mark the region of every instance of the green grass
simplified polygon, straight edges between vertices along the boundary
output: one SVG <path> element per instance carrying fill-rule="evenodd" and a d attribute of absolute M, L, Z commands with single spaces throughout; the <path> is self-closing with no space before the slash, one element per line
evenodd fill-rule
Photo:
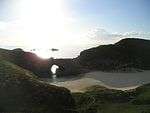
<path fill-rule="evenodd" d="M 0 49 L 0 112 L 34 112 L 39 113 L 43 112 L 58 113 L 72 113 L 76 112 L 81 113 L 150 113 L 150 84 L 146 85 L 144 85 L 134 90 L 130 91 L 122 91 L 110 89 L 104 88 L 106 87 L 97 86 L 93 86 L 86 89 L 84 93 L 74 93 L 71 95 L 69 90 L 47 84 L 38 80 L 37 76 L 33 74 L 33 73 L 14 64 L 16 60 L 14 56 L 15 54 L 10 51 L 2 49 Z M 21 52 L 21 50 L 15 50 L 15 53 Z M 75 99 L 76 106 L 74 105 L 74 101 Z M 76 109 L 73 108 L 76 107 Z"/>
<path fill-rule="evenodd" d="M 136 94 L 137 94 L 136 98 L 133 102 L 133 103 L 138 104 L 150 104 L 150 84 L 146 84 L 148 85 L 144 85 L 136 89 Z"/>
<path fill-rule="evenodd" d="M 13 64 L 7 61 L 1 60 L 0 61 L 0 112 L 23 112 L 42 113 L 40 112 L 47 113 L 72 113 L 72 109 L 74 108 L 74 101 L 70 93 L 70 91 L 64 88 L 54 86 L 43 82 L 37 79 L 37 77 L 31 72 Z"/>
<path fill-rule="evenodd" d="M 135 90 L 129 91 L 121 91 L 109 89 L 99 86 L 93 86 L 86 89 L 88 90 L 84 93 L 73 93 L 74 98 L 76 101 L 76 108 L 79 113 L 150 113 L 150 85 L 147 85 L 140 87 Z"/>
<path fill-rule="evenodd" d="M 120 103 L 118 104 L 106 104 L 99 106 L 98 111 L 97 109 L 97 113 L 149 113 L 150 111 L 150 105 L 133 105 L 129 103 L 125 103 L 121 104 Z"/>
<path fill-rule="evenodd" d="M 31 77 L 36 78 L 37 78 L 33 73 L 20 67 L 9 62 L 4 60 L 0 60 L 0 74 L 1 78 L 4 77 L 9 77 L 7 78 L 16 77 L 21 77 L 19 76 L 24 77 L 26 78 L 27 77 L 33 78 Z"/>

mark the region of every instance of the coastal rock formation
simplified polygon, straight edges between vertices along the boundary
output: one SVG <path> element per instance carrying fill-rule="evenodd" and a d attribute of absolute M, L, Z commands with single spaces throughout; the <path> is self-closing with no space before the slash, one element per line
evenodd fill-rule
<path fill-rule="evenodd" d="M 79 74 L 84 72 L 84 71 L 81 65 L 77 63 L 74 59 L 54 59 L 53 62 L 53 64 L 55 64 L 59 66 L 59 67 L 56 71 L 56 73 L 57 77 L 62 76 L 71 76 Z"/>
<path fill-rule="evenodd" d="M 122 70 L 128 68 L 136 68 L 145 70 L 149 70 L 150 68 L 150 40 L 137 39 L 131 38 L 126 38 L 128 39 L 124 39 L 114 44 L 107 45 L 103 45 L 93 48 L 84 51 L 83 50 L 78 58 L 78 59 L 81 65 L 87 68 L 95 70 L 101 70 L 105 71 L 116 70 Z"/>
<path fill-rule="evenodd" d="M 76 75 L 82 72 L 83 72 L 83 70 L 79 64 L 73 59 L 55 59 L 51 58 L 47 59 L 43 59 L 39 57 L 33 53 L 29 52 L 25 52 L 21 49 L 17 49 L 11 50 L 0 49 L 0 59 L 6 60 L 15 64 L 25 69 L 29 70 L 35 74 L 36 75 L 43 78 L 44 77 L 51 77 L 52 73 L 51 71 L 51 67 L 54 65 L 57 65 L 59 68 L 56 73 L 59 76 L 69 76 Z"/>
<path fill-rule="evenodd" d="M 101 45 L 97 47 L 86 50 L 81 52 L 79 56 L 77 58 L 69 59 L 54 59 L 52 58 L 48 59 L 44 59 L 40 58 L 36 55 L 30 52 L 24 52 L 23 50 L 19 49 L 10 50 L 0 49 L 0 59 L 6 60 L 15 64 L 34 73 L 35 74 L 40 77 L 51 77 L 52 75 L 51 68 L 53 65 L 57 65 L 59 67 L 56 71 L 57 76 L 70 76 L 79 74 L 94 70 L 109 71 L 115 71 L 122 70 L 120 71 L 133 70 L 149 70 L 150 68 L 150 41 L 148 40 L 140 39 L 128 38 L 120 41 L 114 44 L 106 45 Z"/>

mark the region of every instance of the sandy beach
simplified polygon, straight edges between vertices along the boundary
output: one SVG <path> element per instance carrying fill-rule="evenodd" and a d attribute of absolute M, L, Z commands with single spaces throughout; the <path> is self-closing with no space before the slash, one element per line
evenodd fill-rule
<path fill-rule="evenodd" d="M 150 71 L 137 72 L 125 73 L 111 73 L 98 71 L 94 71 L 94 72 L 87 73 L 79 76 L 80 77 L 62 78 L 54 78 L 56 79 L 52 81 L 48 79 L 45 80 L 45 81 L 50 83 L 51 84 L 68 88 L 70 90 L 73 92 L 81 92 L 88 87 L 95 85 L 99 85 L 104 86 L 108 88 L 122 90 L 126 90 L 133 89 L 141 85 L 145 84 L 150 83 Z"/>

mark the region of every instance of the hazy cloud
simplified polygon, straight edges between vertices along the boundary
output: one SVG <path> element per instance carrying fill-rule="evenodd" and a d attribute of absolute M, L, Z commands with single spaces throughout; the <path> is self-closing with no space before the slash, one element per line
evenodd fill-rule
<path fill-rule="evenodd" d="M 132 38 L 139 38 L 150 39 L 150 32 L 127 32 L 123 34 L 122 33 L 123 37 Z"/>
<path fill-rule="evenodd" d="M 96 41 L 101 44 L 105 44 L 114 43 L 124 38 L 139 38 L 146 39 L 150 39 L 150 32 L 134 32 L 118 33 L 111 33 L 105 30 L 106 29 L 97 28 L 95 29 L 94 29 L 90 31 L 89 32 L 87 36 L 91 41 Z"/>

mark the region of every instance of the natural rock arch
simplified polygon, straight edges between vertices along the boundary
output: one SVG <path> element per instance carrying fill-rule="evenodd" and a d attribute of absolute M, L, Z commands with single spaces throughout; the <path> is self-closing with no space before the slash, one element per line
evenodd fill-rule
<path fill-rule="evenodd" d="M 50 62 L 50 68 L 51 70 L 52 66 L 55 66 L 53 65 L 60 67 L 56 69 L 56 73 L 55 73 L 58 77 L 63 76 L 70 76 L 78 74 L 81 72 L 81 67 L 74 62 L 73 59 L 51 59 Z"/>

